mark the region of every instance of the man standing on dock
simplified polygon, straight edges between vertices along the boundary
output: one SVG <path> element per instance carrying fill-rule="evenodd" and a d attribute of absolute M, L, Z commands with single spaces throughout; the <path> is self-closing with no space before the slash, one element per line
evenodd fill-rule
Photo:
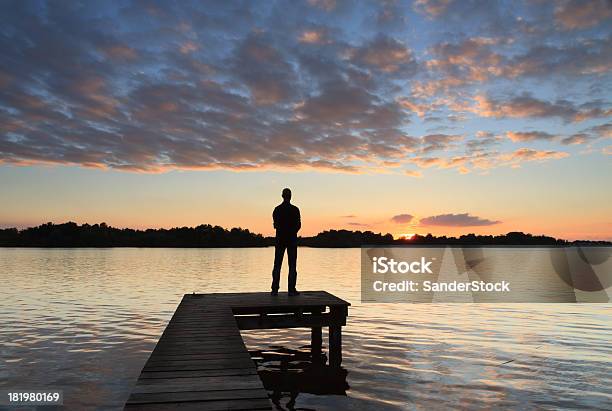
<path fill-rule="evenodd" d="M 290 203 L 291 197 L 291 191 L 288 187 L 282 190 L 283 202 L 274 209 L 273 214 L 273 225 L 276 230 L 275 251 L 274 265 L 272 275 L 273 279 L 271 288 L 272 290 L 271 295 L 278 295 L 280 279 L 280 273 L 285 250 L 287 250 L 289 268 L 288 283 L 288 292 L 289 296 L 300 295 L 296 288 L 297 270 L 296 271 L 297 249 L 297 233 L 301 227 L 301 220 L 299 208 Z"/>

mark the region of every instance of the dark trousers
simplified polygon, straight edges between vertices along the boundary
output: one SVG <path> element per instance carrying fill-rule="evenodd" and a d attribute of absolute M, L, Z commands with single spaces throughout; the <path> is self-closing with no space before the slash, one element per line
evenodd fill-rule
<path fill-rule="evenodd" d="M 272 273 L 272 277 L 273 279 L 271 289 L 274 291 L 278 291 L 280 283 L 280 273 L 285 250 L 287 250 L 289 270 L 288 281 L 288 290 L 292 291 L 296 289 L 296 285 L 297 273 L 296 269 L 297 253 L 297 239 L 282 239 L 276 238 L 274 266 Z"/>

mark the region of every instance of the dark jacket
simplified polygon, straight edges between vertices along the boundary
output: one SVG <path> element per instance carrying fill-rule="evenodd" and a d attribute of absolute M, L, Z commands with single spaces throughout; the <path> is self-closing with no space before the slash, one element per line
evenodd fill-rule
<path fill-rule="evenodd" d="M 299 208 L 289 203 L 284 202 L 274 208 L 273 215 L 274 228 L 276 229 L 276 238 L 285 240 L 297 238 L 297 233 L 301 227 L 301 220 Z"/>

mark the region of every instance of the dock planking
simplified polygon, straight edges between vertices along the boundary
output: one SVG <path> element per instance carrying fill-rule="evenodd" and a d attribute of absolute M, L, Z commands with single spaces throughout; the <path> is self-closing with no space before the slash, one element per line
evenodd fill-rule
<path fill-rule="evenodd" d="M 185 294 L 144 367 L 125 406 L 125 410 L 209 410 L 271 410 L 272 406 L 240 333 L 242 329 L 294 328 L 307 327 L 312 329 L 312 347 L 313 359 L 321 353 L 321 327 L 329 326 L 330 365 L 339 366 L 342 360 L 341 347 L 341 327 L 346 324 L 349 303 L 324 291 L 309 291 L 290 297 L 285 292 L 273 297 L 270 293 L 239 293 Z"/>

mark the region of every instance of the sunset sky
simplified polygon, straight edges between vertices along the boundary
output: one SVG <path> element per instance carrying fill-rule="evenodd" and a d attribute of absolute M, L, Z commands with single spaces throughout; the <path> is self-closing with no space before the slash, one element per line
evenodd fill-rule
<path fill-rule="evenodd" d="M 303 236 L 331 228 L 389 232 L 395 235 L 528 232 L 570 239 L 612 239 L 612 1 L 460 1 L 368 2 L 313 0 L 309 1 L 129 2 L 88 2 L 2 1 L 0 12 L 0 227 L 25 227 L 47 222 L 77 221 L 133 228 L 187 226 L 209 223 L 272 234 L 271 214 L 283 187 L 291 187 L 303 218 Z"/>

